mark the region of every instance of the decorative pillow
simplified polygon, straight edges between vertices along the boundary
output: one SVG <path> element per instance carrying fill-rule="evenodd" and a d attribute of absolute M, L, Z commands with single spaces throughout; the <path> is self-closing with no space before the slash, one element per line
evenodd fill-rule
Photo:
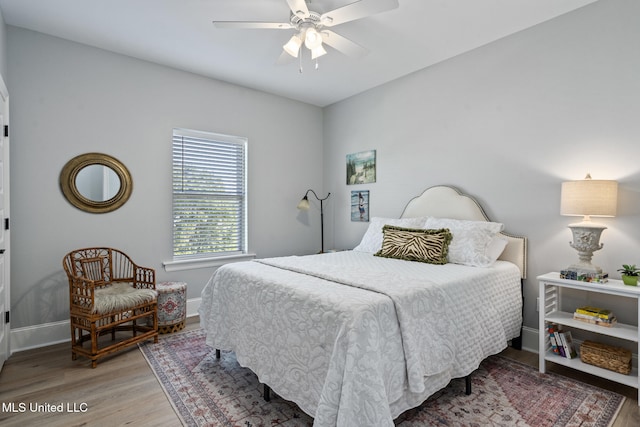
<path fill-rule="evenodd" d="M 447 264 L 447 252 L 452 236 L 448 229 L 415 229 L 386 225 L 383 228 L 383 241 L 381 249 L 374 255 L 376 256 L 429 263 L 434 264 Z"/>
<path fill-rule="evenodd" d="M 453 238 L 449 247 L 448 258 L 448 262 L 459 264 L 480 267 L 488 267 L 492 265 L 500 255 L 506 245 L 506 240 L 499 238 L 499 233 L 504 228 L 503 224 L 494 222 L 461 220 L 442 218 L 428 218 L 424 228 L 447 228 L 451 231 Z"/>
<path fill-rule="evenodd" d="M 382 229 L 385 224 L 409 228 L 423 228 L 427 217 L 391 219 L 391 218 L 372 217 L 368 228 L 359 245 L 352 250 L 361 252 L 376 253 L 381 249 L 383 238 Z"/>

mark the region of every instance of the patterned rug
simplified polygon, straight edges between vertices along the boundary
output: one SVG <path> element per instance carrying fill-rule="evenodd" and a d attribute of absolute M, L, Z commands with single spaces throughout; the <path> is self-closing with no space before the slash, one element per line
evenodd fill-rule
<path fill-rule="evenodd" d="M 498 356 L 493 356 L 484 361 L 472 377 L 473 393 L 465 396 L 464 379 L 455 380 L 420 406 L 404 413 L 396 421 L 396 425 L 402 427 L 425 426 L 585 426 L 602 427 L 611 425 L 624 401 L 623 396 L 553 374 L 540 374 L 532 367 Z M 239 366 L 233 352 L 222 352 L 222 359 L 216 359 L 214 350 L 206 346 L 203 330 L 199 329 L 162 336 L 159 344 L 141 343 L 140 348 L 185 426 L 236 426 L 251 427 L 284 426 L 311 426 L 314 420 L 299 409 L 296 404 L 284 400 L 273 393 L 270 403 L 263 400 L 262 386 L 250 370 Z"/>

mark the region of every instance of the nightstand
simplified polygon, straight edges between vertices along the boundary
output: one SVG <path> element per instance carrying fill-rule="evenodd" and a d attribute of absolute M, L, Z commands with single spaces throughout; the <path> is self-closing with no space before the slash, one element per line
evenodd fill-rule
<path fill-rule="evenodd" d="M 634 366 L 630 374 L 625 375 L 582 362 L 579 357 L 570 359 L 559 356 L 552 351 L 548 335 L 546 331 L 546 325 L 552 323 L 564 326 L 571 329 L 588 331 L 632 342 L 635 344 L 635 352 L 637 353 L 640 340 L 639 327 L 619 323 L 612 327 L 606 327 L 578 321 L 573 319 L 573 312 L 561 311 L 562 289 L 573 289 L 595 293 L 614 295 L 635 299 L 637 308 L 640 301 L 640 287 L 628 286 L 617 280 L 610 280 L 606 283 L 593 283 L 561 279 L 559 272 L 543 274 L 537 277 L 539 284 L 539 371 L 544 374 L 546 361 L 549 361 L 639 389 L 640 383 L 638 367 Z M 640 309 L 637 316 L 640 325 Z"/>

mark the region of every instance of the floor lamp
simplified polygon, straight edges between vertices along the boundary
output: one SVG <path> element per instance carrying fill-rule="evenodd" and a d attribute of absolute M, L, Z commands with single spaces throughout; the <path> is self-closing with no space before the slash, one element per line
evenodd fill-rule
<path fill-rule="evenodd" d="M 308 195 L 311 191 L 316 198 L 316 199 L 320 201 L 321 223 L 321 253 L 324 253 L 324 230 L 323 207 L 323 201 L 327 199 L 330 195 L 329 192 L 325 198 L 319 198 L 315 192 L 311 189 L 309 189 L 299 203 L 298 202 L 297 208 L 301 210 L 309 210 L 310 206 L 308 198 Z"/>

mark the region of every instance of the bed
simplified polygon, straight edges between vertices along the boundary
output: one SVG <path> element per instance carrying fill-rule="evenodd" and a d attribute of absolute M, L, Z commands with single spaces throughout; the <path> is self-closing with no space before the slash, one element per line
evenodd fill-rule
<path fill-rule="evenodd" d="M 468 377 L 486 357 L 501 351 L 511 342 L 521 340 L 522 316 L 522 284 L 526 274 L 526 238 L 505 234 L 502 224 L 491 222 L 474 199 L 449 186 L 435 186 L 409 201 L 399 219 L 373 218 L 361 242 L 354 250 L 314 255 L 271 258 L 228 264 L 218 269 L 203 290 L 199 313 L 207 344 L 217 349 L 234 351 L 240 364 L 251 369 L 262 382 L 283 398 L 294 402 L 314 419 L 314 426 L 393 426 L 393 420 L 406 410 L 416 407 L 455 378 Z M 416 257 L 432 257 L 445 263 L 416 262 Z"/>

